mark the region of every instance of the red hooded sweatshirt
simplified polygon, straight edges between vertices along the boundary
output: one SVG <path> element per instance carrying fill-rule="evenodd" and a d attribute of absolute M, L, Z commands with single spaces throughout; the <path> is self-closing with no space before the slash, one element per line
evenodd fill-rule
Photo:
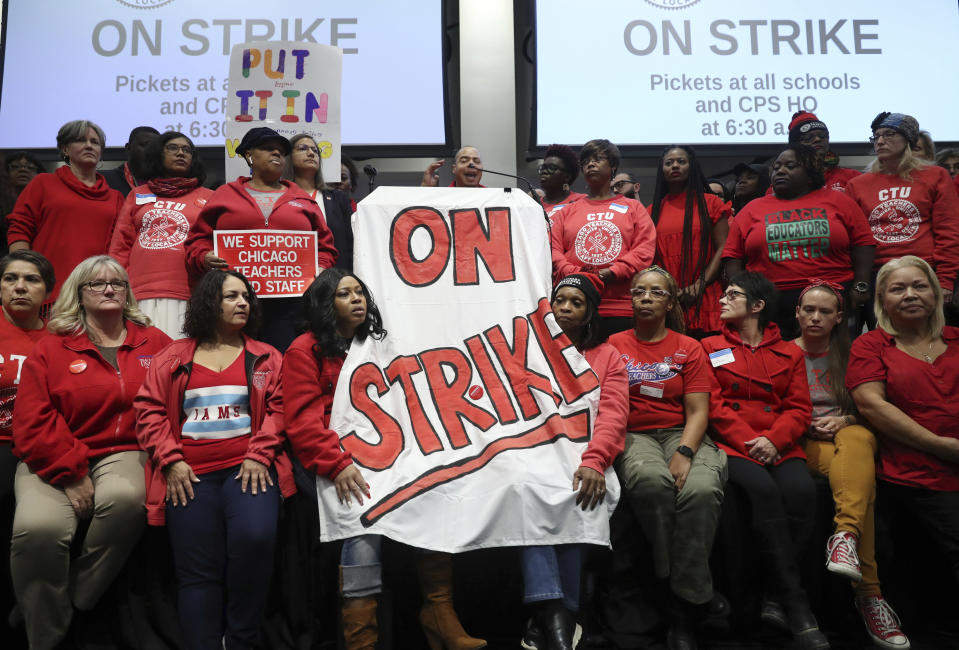
<path fill-rule="evenodd" d="M 712 391 L 710 403 L 710 424 L 715 434 L 715 441 L 727 454 L 755 461 L 748 454 L 745 441 L 764 435 L 778 450 L 782 460 L 795 457 L 806 458 L 798 442 L 810 425 L 812 409 L 803 353 L 796 345 L 782 341 L 778 326 L 771 323 L 766 327 L 762 342 L 754 348 L 744 344 L 738 332 L 724 324 L 721 334 L 703 339 L 702 345 L 709 357 L 717 383 Z"/>
<path fill-rule="evenodd" d="M 244 186 L 251 178 L 242 177 L 235 181 L 221 186 L 209 198 L 192 228 L 186 242 L 186 266 L 192 280 L 197 280 L 206 270 L 203 257 L 213 250 L 213 230 L 254 230 L 258 229 L 316 231 L 318 240 L 318 266 L 325 269 L 335 265 L 337 257 L 332 234 L 316 201 L 290 181 L 281 180 L 288 190 L 277 199 L 270 214 L 265 220 L 259 207 Z"/>
<path fill-rule="evenodd" d="M 133 400 L 157 354 L 172 340 L 156 327 L 145 328 L 127 320 L 127 335 L 117 354 L 118 372 L 101 354 L 85 333 L 72 336 L 47 336 L 38 342 L 23 367 L 14 415 L 13 432 L 14 454 L 26 463 L 32 471 L 50 484 L 61 487 L 78 481 L 88 474 L 88 460 L 123 451 L 139 450 L 134 429 Z"/>
<path fill-rule="evenodd" d="M 148 524 L 165 525 L 166 482 L 162 469 L 174 462 L 185 459 L 180 441 L 183 419 L 183 399 L 192 371 L 196 339 L 182 339 L 173 343 L 156 356 L 134 401 L 136 413 L 136 434 L 140 446 L 151 456 L 146 471 L 147 492 L 146 501 Z M 275 465 L 279 487 L 283 496 L 288 497 L 296 492 L 291 463 L 283 450 L 283 403 L 280 380 L 281 354 L 268 344 L 245 337 L 244 365 L 248 388 L 252 429 L 245 457 L 267 466 Z"/>
<path fill-rule="evenodd" d="M 9 223 L 7 238 L 9 244 L 21 241 L 27 242 L 31 248 L 47 257 L 53 265 L 56 276 L 56 283 L 50 298 L 51 303 L 58 295 L 60 286 L 77 264 L 89 257 L 107 252 L 115 223 L 125 198 L 108 186 L 103 176 L 97 174 L 95 183 L 91 188 L 81 182 L 67 166 L 61 166 L 52 174 L 38 174 L 22 191 L 11 214 L 7 218 Z"/>

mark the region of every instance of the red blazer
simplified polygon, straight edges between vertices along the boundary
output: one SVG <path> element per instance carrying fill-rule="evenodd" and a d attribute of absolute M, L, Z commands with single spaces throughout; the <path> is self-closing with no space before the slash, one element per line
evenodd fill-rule
<path fill-rule="evenodd" d="M 812 409 L 803 353 L 796 345 L 782 341 L 777 325 L 768 324 L 762 342 L 754 350 L 744 343 L 737 332 L 724 325 L 721 334 L 703 339 L 702 344 L 707 354 L 730 348 L 734 358 L 734 362 L 712 367 L 717 382 L 711 394 L 710 421 L 717 442 L 728 454 L 753 460 L 747 453 L 745 442 L 758 436 L 765 436 L 777 447 L 782 460 L 795 457 L 806 458 L 798 442 L 810 425 Z"/>
<path fill-rule="evenodd" d="M 324 358 L 322 364 L 318 363 L 312 349 L 317 340 L 312 334 L 306 333 L 295 339 L 284 355 L 282 378 L 285 403 L 285 422 L 287 434 L 292 444 L 294 452 L 304 466 L 315 473 L 333 479 L 345 468 L 352 463 L 352 456 L 341 448 L 338 434 L 329 428 L 330 412 L 337 381 L 344 361 L 338 358 Z"/>
<path fill-rule="evenodd" d="M 252 230 L 261 229 L 317 231 L 318 263 L 321 268 L 329 268 L 335 265 L 338 254 L 334 246 L 333 237 L 322 212 L 315 200 L 290 181 L 282 180 L 287 189 L 277 200 L 268 219 L 263 218 L 261 210 L 244 186 L 251 179 L 242 177 L 235 181 L 221 186 L 209 198 L 192 227 L 185 244 L 187 268 L 191 281 L 195 281 L 205 273 L 204 256 L 213 250 L 213 230 Z"/>
<path fill-rule="evenodd" d="M 134 429 L 133 400 L 157 354 L 172 340 L 156 327 L 145 328 L 127 320 L 127 335 L 117 354 L 118 371 L 104 359 L 87 335 L 65 336 L 48 336 L 38 342 L 24 365 L 14 413 L 13 436 L 14 454 L 26 463 L 32 471 L 50 484 L 61 487 L 75 482 L 87 475 L 89 460 L 122 451 L 139 450 Z"/>
<path fill-rule="evenodd" d="M 136 413 L 136 435 L 140 447 L 148 453 L 150 459 L 146 468 L 147 493 L 146 500 L 148 523 L 152 525 L 165 525 L 166 483 L 162 468 L 184 458 L 180 441 L 183 417 L 183 398 L 191 373 L 197 343 L 195 339 L 182 339 L 171 344 L 155 358 L 134 401 Z M 252 432 L 245 457 L 268 466 L 275 464 L 281 493 L 287 497 L 296 492 L 291 463 L 283 450 L 283 402 L 280 384 L 281 354 L 269 344 L 245 338 L 244 363 L 249 391 Z"/>

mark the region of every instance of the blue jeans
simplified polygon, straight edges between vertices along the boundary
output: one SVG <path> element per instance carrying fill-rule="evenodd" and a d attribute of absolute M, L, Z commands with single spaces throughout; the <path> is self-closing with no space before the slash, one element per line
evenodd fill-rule
<path fill-rule="evenodd" d="M 346 539 L 343 544 L 341 552 L 342 588 L 342 596 L 349 598 L 367 597 L 380 593 L 382 588 L 381 555 L 381 543 L 383 538 L 379 535 L 367 534 Z"/>
<path fill-rule="evenodd" d="M 274 485 L 254 496 L 248 486 L 246 493 L 241 493 L 237 467 L 199 475 L 200 482 L 193 484 L 195 498 L 185 506 L 166 505 L 166 520 L 178 578 L 178 610 L 184 638 L 184 648 L 188 650 L 205 650 L 222 647 L 225 611 L 226 648 L 248 648 L 256 644 L 272 575 L 274 545 L 280 502 L 280 495 L 275 472 L 271 470 Z"/>
<path fill-rule="evenodd" d="M 578 611 L 579 602 L 582 547 L 578 543 L 552 546 L 529 546 L 523 548 L 521 560 L 524 580 L 524 603 L 561 599 L 566 608 L 573 612 Z"/>

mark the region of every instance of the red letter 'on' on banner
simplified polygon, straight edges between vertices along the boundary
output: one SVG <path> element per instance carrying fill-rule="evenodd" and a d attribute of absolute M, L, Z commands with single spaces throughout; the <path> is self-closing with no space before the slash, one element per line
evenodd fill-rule
<path fill-rule="evenodd" d="M 400 425 L 370 397 L 367 391 L 371 385 L 376 388 L 378 397 L 386 394 L 389 390 L 379 369 L 375 364 L 368 362 L 357 367 L 350 378 L 350 395 L 352 405 L 369 419 L 380 436 L 380 442 L 376 444 L 368 443 L 352 433 L 341 438 L 340 442 L 345 451 L 349 452 L 357 463 L 372 470 L 384 470 L 392 465 L 404 447 L 404 439 Z"/>
<path fill-rule="evenodd" d="M 435 282 L 447 267 L 450 251 L 450 233 L 446 222 L 441 213 L 431 207 L 410 207 L 399 212 L 391 224 L 390 239 L 390 250 L 391 260 L 398 277 L 407 284 L 413 286 L 426 286 Z M 431 248 L 423 259 L 415 259 L 410 240 L 418 229 L 426 230 L 431 240 Z"/>
<path fill-rule="evenodd" d="M 484 227 L 478 209 L 451 210 L 449 213 L 452 224 L 454 257 L 454 285 L 475 285 L 479 283 L 477 256 L 482 261 L 493 281 L 498 283 L 515 281 L 515 274 L 511 235 L 511 214 L 509 208 L 487 208 L 486 213 L 489 227 Z"/>
<path fill-rule="evenodd" d="M 472 374 L 472 367 L 468 359 L 462 351 L 456 348 L 440 348 L 421 352 L 420 357 L 430 387 L 430 393 L 453 449 L 470 445 L 461 417 L 483 431 L 487 431 L 497 423 L 497 419 L 487 411 L 471 402 L 466 395 L 471 386 Z M 452 372 L 452 379 L 448 381 L 444 368 Z"/>

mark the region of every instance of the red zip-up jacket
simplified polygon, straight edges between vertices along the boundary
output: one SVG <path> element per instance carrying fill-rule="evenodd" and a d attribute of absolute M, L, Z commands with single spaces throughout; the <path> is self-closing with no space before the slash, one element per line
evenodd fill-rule
<path fill-rule="evenodd" d="M 194 338 L 176 341 L 157 356 L 133 403 L 136 413 L 136 435 L 140 445 L 151 457 L 146 469 L 147 493 L 147 523 L 154 527 L 166 524 L 166 478 L 161 470 L 168 465 L 184 458 L 179 434 L 183 427 L 183 395 L 190 380 L 197 343 Z M 280 368 L 283 356 L 271 345 L 244 337 L 243 365 L 250 397 L 251 434 L 245 457 L 267 466 L 275 465 L 281 494 L 286 497 L 296 493 L 296 485 L 293 481 L 293 466 L 283 449 L 283 395 L 280 389 Z"/>
<path fill-rule="evenodd" d="M 140 445 L 150 456 L 146 469 L 147 492 L 146 501 L 148 524 L 158 526 L 165 525 L 166 481 L 162 469 L 174 462 L 185 459 L 180 442 L 183 418 L 183 398 L 191 375 L 197 343 L 195 339 L 181 339 L 170 345 L 157 356 L 134 400 L 136 415 L 136 436 Z M 296 492 L 291 462 L 283 450 L 283 401 L 280 380 L 282 354 L 270 345 L 245 337 L 244 365 L 248 388 L 252 431 L 245 457 L 267 466 L 275 465 L 280 491 L 287 498 Z"/>
<path fill-rule="evenodd" d="M 712 390 L 710 404 L 710 424 L 716 435 L 715 441 L 728 454 L 757 462 L 748 455 L 744 442 L 763 435 L 776 446 L 782 460 L 795 457 L 806 458 L 798 441 L 808 429 L 812 415 L 812 405 L 807 380 L 803 353 L 796 345 L 782 341 L 778 326 L 772 323 L 766 326 L 762 342 L 754 348 L 744 344 L 738 332 L 724 324 L 721 334 L 704 339 L 701 344 L 708 355 L 729 348 L 734 356 L 734 362 L 712 367 L 718 383 Z"/>
<path fill-rule="evenodd" d="M 195 281 L 205 273 L 204 256 L 213 250 L 213 230 L 255 230 L 259 229 L 317 231 L 318 265 L 324 269 L 334 266 L 338 256 L 329 227 L 317 202 L 292 182 L 285 180 L 280 181 L 288 189 L 277 200 L 268 218 L 264 219 L 262 212 L 245 187 L 251 178 L 241 177 L 235 181 L 221 186 L 208 199 L 192 228 L 185 244 L 187 268 L 191 281 Z"/>
<path fill-rule="evenodd" d="M 24 365 L 14 413 L 13 438 L 14 454 L 26 463 L 33 472 L 52 485 L 64 486 L 78 481 L 88 474 L 89 460 L 123 451 L 139 450 L 134 429 L 133 400 L 157 354 L 172 340 L 160 330 L 126 321 L 127 336 L 117 353 L 118 370 L 105 360 L 86 334 L 71 336 L 48 336 L 38 342 Z"/>
<path fill-rule="evenodd" d="M 306 469 L 332 480 L 344 469 L 352 463 L 352 456 L 341 448 L 338 434 L 329 428 L 330 412 L 336 385 L 343 363 L 341 358 L 328 357 L 318 362 L 313 352 L 316 339 L 310 332 L 296 338 L 286 351 L 283 361 L 282 379 L 285 403 L 285 422 L 287 434 L 292 444 L 294 452 Z"/>

